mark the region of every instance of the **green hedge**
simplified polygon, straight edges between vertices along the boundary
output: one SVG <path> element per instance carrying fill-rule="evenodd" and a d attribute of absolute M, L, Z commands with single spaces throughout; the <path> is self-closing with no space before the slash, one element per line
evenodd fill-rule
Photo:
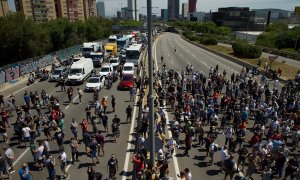
<path fill-rule="evenodd" d="M 262 51 L 261 48 L 251 45 L 245 42 L 237 41 L 232 46 L 234 53 L 237 56 L 247 58 L 258 58 L 262 55 Z"/>
<path fill-rule="evenodd" d="M 203 43 L 205 45 L 217 45 L 218 43 L 217 39 L 213 37 L 206 37 L 208 38 L 204 38 Z"/>

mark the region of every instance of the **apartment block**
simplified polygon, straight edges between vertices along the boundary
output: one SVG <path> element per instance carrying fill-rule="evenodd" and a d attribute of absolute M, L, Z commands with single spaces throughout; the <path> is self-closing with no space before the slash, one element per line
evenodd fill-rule
<path fill-rule="evenodd" d="M 96 0 L 83 0 L 84 2 L 84 6 L 85 20 L 86 20 L 90 17 L 97 16 L 97 11 Z"/>
<path fill-rule="evenodd" d="M 85 5 L 83 0 L 56 0 L 56 7 L 57 17 L 59 18 L 63 18 L 61 17 L 67 18 L 72 22 L 77 20 L 81 20 L 84 21 L 85 19 Z"/>
<path fill-rule="evenodd" d="M 42 22 L 50 20 L 56 19 L 57 17 L 55 5 L 55 1 L 53 0 L 15 0 L 15 3 L 16 11 L 22 12 L 26 17 L 32 17 L 35 21 Z"/>
<path fill-rule="evenodd" d="M 8 0 L 0 0 L 0 17 L 6 16 L 10 11 L 9 9 Z"/>

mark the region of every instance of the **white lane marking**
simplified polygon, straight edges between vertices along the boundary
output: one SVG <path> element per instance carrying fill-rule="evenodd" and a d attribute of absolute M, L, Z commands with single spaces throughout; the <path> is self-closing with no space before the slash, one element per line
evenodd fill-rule
<path fill-rule="evenodd" d="M 72 103 L 78 98 L 78 94 L 72 101 Z M 69 108 L 71 104 L 67 105 L 65 109 L 68 109 Z"/>
<path fill-rule="evenodd" d="M 30 148 L 28 147 L 24 150 L 26 151 L 23 151 L 19 157 L 14 161 L 13 166 L 15 166 L 18 162 L 19 160 L 20 162 L 21 158 L 23 158 L 24 155 L 28 152 Z"/>
<path fill-rule="evenodd" d="M 135 119 L 137 106 L 134 106 L 132 120 L 131 118 L 131 123 L 129 135 L 127 146 L 126 153 L 125 162 L 123 170 L 124 174 L 126 172 L 128 172 L 128 168 L 130 155 L 131 152 L 129 151 L 131 148 L 131 144 L 133 137 L 132 139 L 132 135 L 134 131 Z M 136 95 L 135 98 L 134 104 L 137 104 L 138 98 Z M 122 180 L 126 180 L 127 178 L 127 177 L 123 175 L 122 178 Z M 136 94 L 139 94 L 139 90 L 138 90 Z"/>
<path fill-rule="evenodd" d="M 179 167 L 176 155 L 176 151 L 174 148 L 174 152 L 173 156 L 174 155 L 172 159 L 173 159 L 174 166 L 175 170 L 175 176 L 176 178 L 177 174 L 179 174 L 180 170 L 179 172 Z M 156 53 L 157 53 L 156 49 L 156 45 L 158 41 L 158 40 L 153 44 L 154 54 L 154 59 L 156 71 L 158 71 L 157 55 Z M 167 112 L 165 112 L 167 121 L 167 124 L 169 124 L 169 120 Z M 171 131 L 168 128 L 168 134 L 170 138 L 172 135 Z M 159 83 L 161 84 L 161 82 L 159 79 Z"/>
<path fill-rule="evenodd" d="M 9 98 L 11 95 L 12 94 L 14 95 L 23 90 L 29 87 L 29 86 L 26 85 L 26 86 L 14 92 L 5 97 L 5 98 Z"/>

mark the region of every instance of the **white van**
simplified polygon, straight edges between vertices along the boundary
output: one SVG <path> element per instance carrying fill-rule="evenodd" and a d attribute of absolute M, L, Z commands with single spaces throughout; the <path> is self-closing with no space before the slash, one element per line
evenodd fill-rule
<path fill-rule="evenodd" d="M 94 69 L 93 62 L 91 58 L 82 58 L 78 61 L 74 62 L 71 66 L 69 70 L 68 80 L 67 81 L 72 84 L 80 84 L 84 82 L 90 75 L 93 69 Z"/>
<path fill-rule="evenodd" d="M 126 63 L 123 65 L 122 74 L 130 74 L 134 75 L 134 66 L 135 68 L 134 63 Z"/>

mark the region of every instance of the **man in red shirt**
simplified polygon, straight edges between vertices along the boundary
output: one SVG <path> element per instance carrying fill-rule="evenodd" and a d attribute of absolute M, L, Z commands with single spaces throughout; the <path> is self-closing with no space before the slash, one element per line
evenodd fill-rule
<path fill-rule="evenodd" d="M 251 138 L 250 143 L 252 146 L 254 145 L 260 140 L 259 137 L 257 133 L 254 133 L 253 137 Z"/>
<path fill-rule="evenodd" d="M 6 109 L 2 108 L 2 110 L 0 114 L 2 118 L 3 127 L 4 125 L 6 128 L 5 123 L 6 123 L 8 128 L 9 127 L 10 127 L 8 120 L 8 112 L 4 110 Z"/>
<path fill-rule="evenodd" d="M 135 154 L 133 157 L 133 163 L 135 164 L 136 172 L 143 171 L 144 169 L 144 161 L 142 159 L 140 154 Z"/>

